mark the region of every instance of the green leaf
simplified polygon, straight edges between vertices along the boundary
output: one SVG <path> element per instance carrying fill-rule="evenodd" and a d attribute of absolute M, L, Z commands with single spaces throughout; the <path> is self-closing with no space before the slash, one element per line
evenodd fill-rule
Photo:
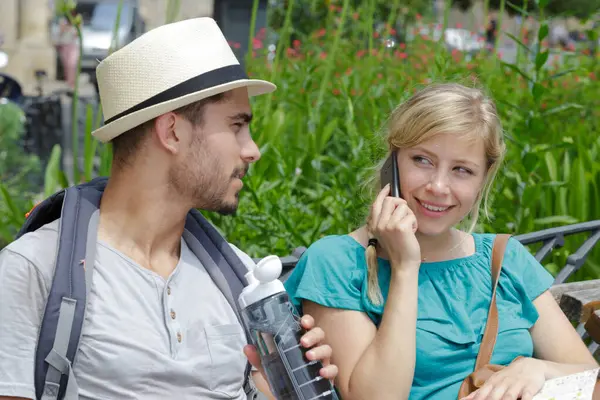
<path fill-rule="evenodd" d="M 530 14 L 529 12 L 522 8 L 516 5 L 508 0 L 506 0 L 506 4 L 511 8 L 518 12 L 520 14 L 524 16 L 529 16 Z"/>
<path fill-rule="evenodd" d="M 545 22 L 543 22 L 540 27 L 538 31 L 538 42 L 541 44 L 546 37 L 548 36 L 549 30 L 548 24 Z"/>
<path fill-rule="evenodd" d="M 508 36 L 516 43 L 527 52 L 529 53 L 533 51 L 532 50 L 518 38 L 512 34 L 508 32 L 506 32 L 504 33 Z"/>
<path fill-rule="evenodd" d="M 99 176 L 108 176 L 110 175 L 112 159 L 112 147 L 110 143 L 107 143 L 102 146 L 100 153 L 100 163 Z"/>
<path fill-rule="evenodd" d="M 25 219 L 24 214 L 17 206 L 15 202 L 9 192 L 6 186 L 0 182 L 0 194 L 8 208 L 11 213 L 10 219 L 15 223 L 21 226 Z"/>
<path fill-rule="evenodd" d="M 543 51 L 545 52 L 539 52 L 536 56 L 535 62 L 536 68 L 538 71 L 542 68 L 547 61 L 549 56 L 549 52 L 547 51 Z"/>
<path fill-rule="evenodd" d="M 59 187 L 66 188 L 69 186 L 69 182 L 67 177 L 64 171 L 63 170 L 59 170 L 58 172 L 57 181 L 59 185 Z"/>
<path fill-rule="evenodd" d="M 543 86 L 536 82 L 533 86 L 532 89 L 532 93 L 535 101 L 538 102 L 540 98 L 543 94 L 545 92 L 545 88 Z"/>
<path fill-rule="evenodd" d="M 13 241 L 14 237 L 13 232 L 9 229 L 9 225 L 1 223 L 0 221 L 0 246 L 2 241 L 6 242 L 4 243 L 9 243 Z"/>
<path fill-rule="evenodd" d="M 529 82 L 531 82 L 534 80 L 530 77 L 516 65 L 502 61 L 501 60 L 501 64 L 504 66 L 509 68 L 519 74 Z"/>
<path fill-rule="evenodd" d="M 91 180 L 93 171 L 94 161 L 96 154 L 96 150 L 98 141 L 92 137 L 92 133 L 94 121 L 93 111 L 92 107 L 89 103 L 86 108 L 86 120 L 84 138 L 84 179 L 87 181 Z"/>
<path fill-rule="evenodd" d="M 558 113 L 566 110 L 575 109 L 584 109 L 584 106 L 583 106 L 579 104 L 571 103 L 567 103 L 556 107 L 554 107 L 543 112 L 540 114 L 546 116 Z"/>
<path fill-rule="evenodd" d="M 573 68 L 566 70 L 552 75 L 545 79 L 548 81 L 564 76 L 569 74 L 578 70 L 579 69 Z"/>
<path fill-rule="evenodd" d="M 324 150 L 334 132 L 337 127 L 338 119 L 331 119 L 327 124 L 318 136 L 318 140 L 317 144 L 318 148 L 316 150 L 316 154 L 321 154 Z"/>
<path fill-rule="evenodd" d="M 558 181 L 557 165 L 556 160 L 553 155 L 549 152 L 547 152 L 544 156 L 545 159 L 549 177 L 551 181 Z"/>
<path fill-rule="evenodd" d="M 538 7 L 538 8 L 542 9 L 546 8 L 549 2 L 549 0 L 535 0 Z"/>
<path fill-rule="evenodd" d="M 579 222 L 576 218 L 566 215 L 556 215 L 554 216 L 546 217 L 535 219 L 534 223 L 538 225 L 559 224 L 564 225 L 571 224 Z"/>
<path fill-rule="evenodd" d="M 570 214 L 577 216 L 580 220 L 584 221 L 588 219 L 589 201 L 589 186 L 586 180 L 586 174 L 584 164 L 582 158 L 576 158 L 573 163 L 572 177 L 570 181 L 571 184 L 569 188 L 570 195 Z"/>
<path fill-rule="evenodd" d="M 59 181 L 59 177 L 61 157 L 61 146 L 57 144 L 53 146 L 49 160 L 45 170 L 44 193 L 45 197 L 48 197 L 55 193 L 57 189 L 61 186 L 61 182 Z"/>

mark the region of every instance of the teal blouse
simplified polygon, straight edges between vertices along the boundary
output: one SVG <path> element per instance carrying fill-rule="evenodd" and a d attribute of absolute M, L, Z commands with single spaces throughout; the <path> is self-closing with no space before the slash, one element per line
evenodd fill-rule
<path fill-rule="evenodd" d="M 418 309 L 416 339 L 416 363 L 410 400 L 422 399 L 456 400 L 461 383 L 473 370 L 484 330 L 491 297 L 491 257 L 494 234 L 474 234 L 475 250 L 473 255 L 462 258 L 438 262 L 423 262 L 419 271 L 418 288 Z M 302 312 L 301 301 L 305 299 L 328 307 L 365 312 L 376 326 L 380 324 L 390 281 L 390 266 L 387 260 L 379 259 L 379 281 L 384 299 L 384 306 L 375 306 L 368 299 L 365 248 L 348 235 L 334 235 L 322 238 L 309 247 L 288 279 L 285 285 L 293 303 Z M 532 357 L 533 345 L 529 330 L 537 320 L 538 314 L 532 301 L 552 285 L 553 277 L 521 243 L 511 237 L 506 250 L 497 291 L 497 303 L 499 314 L 499 332 L 491 362 L 499 364 L 509 364 L 517 355 Z"/>

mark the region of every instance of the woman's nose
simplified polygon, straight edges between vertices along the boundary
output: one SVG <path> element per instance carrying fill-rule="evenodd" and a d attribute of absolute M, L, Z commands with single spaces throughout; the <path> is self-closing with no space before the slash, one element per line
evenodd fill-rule
<path fill-rule="evenodd" d="M 431 177 L 427 187 L 431 192 L 437 195 L 444 195 L 449 193 L 449 184 L 447 175 L 445 173 L 437 171 L 431 175 Z"/>

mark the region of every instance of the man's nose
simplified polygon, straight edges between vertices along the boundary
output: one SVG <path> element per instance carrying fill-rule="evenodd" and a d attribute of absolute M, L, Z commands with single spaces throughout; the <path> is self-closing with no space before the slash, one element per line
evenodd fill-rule
<path fill-rule="evenodd" d="M 244 161 L 248 163 L 252 163 L 257 161 L 261 158 L 261 153 L 256 143 L 250 138 L 243 144 L 242 149 L 241 156 Z"/>

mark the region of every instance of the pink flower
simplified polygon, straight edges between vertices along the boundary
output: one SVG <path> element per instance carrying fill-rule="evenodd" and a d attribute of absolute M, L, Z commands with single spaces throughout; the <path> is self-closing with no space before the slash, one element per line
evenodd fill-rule
<path fill-rule="evenodd" d="M 263 43 L 262 41 L 255 37 L 254 37 L 252 41 L 253 43 L 252 45 L 253 49 L 259 49 L 263 48 Z"/>

